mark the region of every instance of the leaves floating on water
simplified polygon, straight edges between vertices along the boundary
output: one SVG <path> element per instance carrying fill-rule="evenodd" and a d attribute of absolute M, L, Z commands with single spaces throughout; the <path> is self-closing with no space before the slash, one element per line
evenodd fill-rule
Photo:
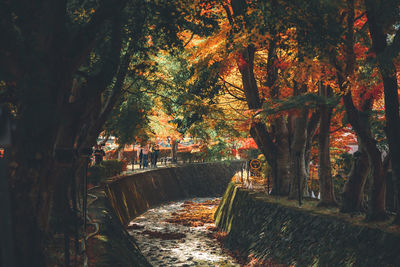
<path fill-rule="evenodd" d="M 204 224 L 214 223 L 214 214 L 220 202 L 219 198 L 214 200 L 208 200 L 204 202 L 199 202 L 201 203 L 190 201 L 186 201 L 181 205 L 182 209 L 176 212 L 172 213 L 172 218 L 165 220 L 170 223 L 181 224 L 181 225 L 195 227 L 204 226 Z"/>
<path fill-rule="evenodd" d="M 141 234 L 145 234 L 152 238 L 157 238 L 165 240 L 177 240 L 182 239 L 186 237 L 186 234 L 180 233 L 161 232 L 157 231 L 146 230 L 140 233 Z"/>
<path fill-rule="evenodd" d="M 144 227 L 143 225 L 135 224 L 137 223 L 133 223 L 129 225 L 125 228 L 128 230 L 130 230 L 143 229 Z"/>

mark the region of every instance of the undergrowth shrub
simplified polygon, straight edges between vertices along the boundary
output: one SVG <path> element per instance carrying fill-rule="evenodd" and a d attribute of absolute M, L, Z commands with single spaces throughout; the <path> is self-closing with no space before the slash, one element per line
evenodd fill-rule
<path fill-rule="evenodd" d="M 123 171 L 126 170 L 127 162 L 125 161 L 121 161 L 114 159 L 112 160 L 106 160 L 97 165 L 90 166 L 88 170 L 88 182 L 95 185 L 99 184 L 102 181 L 110 177 L 115 176 L 119 174 Z"/>

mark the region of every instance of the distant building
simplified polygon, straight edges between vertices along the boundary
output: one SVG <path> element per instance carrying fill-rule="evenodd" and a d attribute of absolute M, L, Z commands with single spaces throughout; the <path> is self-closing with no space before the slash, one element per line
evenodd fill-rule
<path fill-rule="evenodd" d="M 349 149 L 348 153 L 353 154 L 358 150 L 358 144 L 350 144 L 346 146 L 350 148 Z"/>

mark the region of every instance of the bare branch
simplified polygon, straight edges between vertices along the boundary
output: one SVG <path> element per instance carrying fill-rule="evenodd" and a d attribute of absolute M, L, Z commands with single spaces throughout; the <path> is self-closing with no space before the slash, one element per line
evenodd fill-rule
<path fill-rule="evenodd" d="M 194 32 L 192 32 L 191 36 L 187 42 L 185 43 L 183 47 L 186 47 L 190 42 L 193 38 L 194 36 Z"/>

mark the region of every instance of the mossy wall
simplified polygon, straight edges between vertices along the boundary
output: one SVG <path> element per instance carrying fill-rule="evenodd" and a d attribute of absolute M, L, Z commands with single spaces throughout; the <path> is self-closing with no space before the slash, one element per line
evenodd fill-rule
<path fill-rule="evenodd" d="M 105 184 L 105 192 L 122 224 L 127 225 L 131 220 L 151 207 L 170 201 L 192 197 L 204 197 L 222 195 L 234 174 L 241 166 L 244 162 L 238 161 L 231 162 L 206 163 L 190 164 L 178 167 L 162 168 L 122 177 Z"/>
<path fill-rule="evenodd" d="M 227 189 L 215 215 L 217 227 L 228 233 L 224 244 L 230 249 L 238 250 L 244 255 L 252 254 L 258 259 L 272 259 L 278 263 L 300 266 L 390 266 L 400 266 L 400 235 L 390 233 L 374 228 L 354 225 L 339 218 L 329 215 L 317 214 L 297 208 L 284 206 L 268 201 L 258 194 L 236 187 L 232 182 Z"/>
<path fill-rule="evenodd" d="M 97 200 L 93 202 L 88 208 L 89 214 L 94 221 L 99 224 L 99 230 L 98 235 L 92 237 L 93 241 L 89 243 L 89 246 L 95 246 L 89 249 L 96 252 L 89 255 L 90 259 L 90 262 L 95 262 L 95 267 L 105 267 L 109 266 L 118 267 L 151 267 L 151 264 L 147 260 L 138 247 L 133 237 L 129 235 L 125 228 L 120 223 L 103 191 L 100 187 L 89 191 L 90 194 L 96 196 Z"/>

